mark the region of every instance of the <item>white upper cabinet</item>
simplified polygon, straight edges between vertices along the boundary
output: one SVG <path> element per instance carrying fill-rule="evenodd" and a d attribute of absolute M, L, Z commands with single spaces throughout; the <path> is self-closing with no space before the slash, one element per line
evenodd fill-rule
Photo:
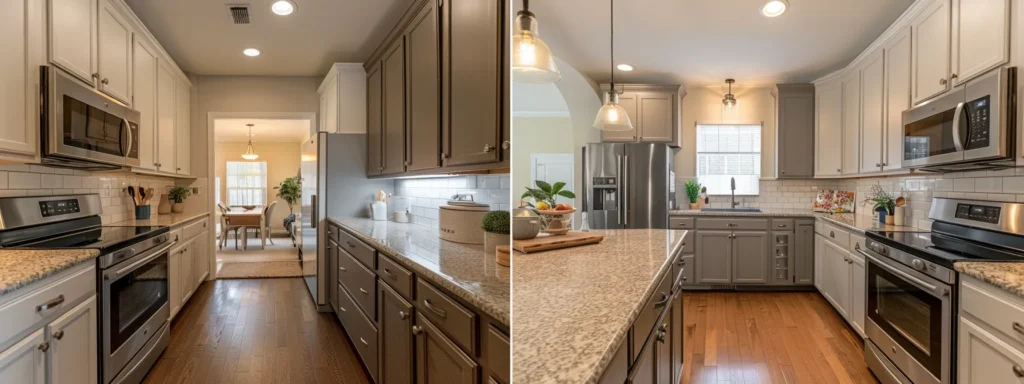
<path fill-rule="evenodd" d="M 131 99 L 132 33 L 132 29 L 124 17 L 109 0 L 99 0 L 98 33 L 97 44 L 98 50 L 97 61 L 99 85 L 99 90 L 131 106 Z"/>
<path fill-rule="evenodd" d="M 175 166 L 176 164 L 175 173 L 181 175 L 189 175 L 191 170 L 190 145 L 190 87 L 185 82 L 177 82 L 175 108 L 176 113 L 175 122 L 175 151 L 176 155 Z"/>
<path fill-rule="evenodd" d="M 176 122 L 177 112 L 176 108 L 177 92 L 177 81 L 166 67 L 160 63 L 157 72 L 157 136 L 153 148 L 156 158 L 157 169 L 162 172 L 175 173 L 175 154 Z"/>
<path fill-rule="evenodd" d="M 842 138 L 842 142 L 843 148 L 841 173 L 845 175 L 858 173 L 860 162 L 860 145 L 859 141 L 860 133 L 860 72 L 855 70 L 844 76 L 842 81 L 843 87 L 843 103 L 842 113 L 843 117 Z"/>
<path fill-rule="evenodd" d="M 43 48 L 45 44 L 45 0 L 14 0 L 7 2 L 5 11 L 0 14 L 0 46 L 4 46 L 4 54 L 0 56 L 0 97 L 3 101 L 0 105 L 0 151 L 14 154 L 26 160 L 31 160 L 31 156 L 38 153 L 39 115 L 37 100 L 39 96 L 39 66 L 45 64 L 46 58 Z"/>
<path fill-rule="evenodd" d="M 952 23 L 954 27 L 952 33 L 952 72 L 951 77 L 957 85 L 1009 61 L 1010 19 L 1010 0 L 952 0 Z"/>
<path fill-rule="evenodd" d="M 139 144 L 140 168 L 151 170 L 156 170 L 156 154 L 154 144 L 157 131 L 157 85 L 158 57 L 155 50 L 141 39 L 135 39 L 133 53 L 133 108 L 140 112 L 141 118 L 138 137 Z"/>
<path fill-rule="evenodd" d="M 950 0 L 936 0 L 911 22 L 912 34 L 912 93 L 914 105 L 949 90 L 950 85 L 949 79 L 950 73 L 949 55 L 950 51 Z"/>
<path fill-rule="evenodd" d="M 910 28 L 904 28 L 901 32 L 895 35 L 885 47 L 885 120 L 885 133 L 883 167 L 883 171 L 892 171 L 902 168 L 903 149 L 903 136 L 902 113 L 911 107 L 911 32 Z"/>
<path fill-rule="evenodd" d="M 830 82 L 816 85 L 816 99 L 815 103 L 816 113 L 816 133 L 815 137 L 816 143 L 816 160 L 815 175 L 822 176 L 837 176 L 841 174 L 842 160 L 842 118 L 843 90 L 841 81 L 834 80 Z"/>
<path fill-rule="evenodd" d="M 861 116 L 860 120 L 861 128 L 861 149 L 859 173 L 872 173 L 881 171 L 883 152 L 884 97 L 884 50 L 878 50 L 864 62 L 861 72 Z"/>
<path fill-rule="evenodd" d="M 96 42 L 97 0 L 50 0 L 49 13 L 50 61 L 90 84 L 95 84 L 96 64 L 94 52 L 96 48 Z"/>

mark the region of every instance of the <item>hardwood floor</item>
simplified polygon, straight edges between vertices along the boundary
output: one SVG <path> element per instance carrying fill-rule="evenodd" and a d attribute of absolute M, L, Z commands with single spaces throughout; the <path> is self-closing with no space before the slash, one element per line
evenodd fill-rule
<path fill-rule="evenodd" d="M 316 312 L 302 278 L 280 279 L 221 280 L 206 282 L 201 286 L 172 323 L 170 344 L 146 379 L 146 383 L 370 383 L 370 379 L 338 322 L 331 314 Z"/>
<path fill-rule="evenodd" d="M 684 292 L 684 372 L 683 383 L 760 383 L 877 383 L 865 364 L 863 353 L 863 341 L 817 292 L 756 293 L 734 292 Z"/>

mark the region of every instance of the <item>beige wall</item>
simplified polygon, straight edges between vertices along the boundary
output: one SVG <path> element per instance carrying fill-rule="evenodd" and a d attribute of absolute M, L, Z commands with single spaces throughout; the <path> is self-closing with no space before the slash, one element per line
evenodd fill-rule
<path fill-rule="evenodd" d="M 690 179 L 696 176 L 696 124 L 731 124 L 754 124 L 763 122 L 762 142 L 761 179 L 775 179 L 775 164 L 776 100 L 774 94 L 774 87 L 766 88 L 732 89 L 738 100 L 738 107 L 731 112 L 724 111 L 721 102 L 725 93 L 719 86 L 713 87 L 687 88 L 682 101 L 682 146 L 676 157 L 675 170 L 677 177 L 677 185 L 681 186 L 680 181 Z"/>
<path fill-rule="evenodd" d="M 285 231 L 281 221 L 290 213 L 285 201 L 276 198 L 276 192 L 273 188 L 286 178 L 296 176 L 300 166 L 301 143 L 254 143 L 254 150 L 259 156 L 258 161 L 267 163 L 267 194 L 268 202 L 278 201 L 271 218 L 272 231 Z M 244 161 L 240 155 L 245 152 L 247 143 L 217 142 L 215 146 L 215 174 L 220 180 L 220 195 L 217 200 L 227 204 L 226 181 L 226 167 L 227 161 Z M 213 187 L 210 194 L 213 194 Z"/>
<path fill-rule="evenodd" d="M 518 198 L 527 187 L 534 187 L 531 175 L 531 154 L 538 153 L 574 153 L 576 146 L 573 137 L 573 120 L 568 117 L 515 117 L 513 120 L 514 132 L 516 136 L 516 146 L 513 158 L 512 194 L 514 203 L 518 202 Z M 571 187 L 568 187 L 574 191 L 578 190 Z"/>

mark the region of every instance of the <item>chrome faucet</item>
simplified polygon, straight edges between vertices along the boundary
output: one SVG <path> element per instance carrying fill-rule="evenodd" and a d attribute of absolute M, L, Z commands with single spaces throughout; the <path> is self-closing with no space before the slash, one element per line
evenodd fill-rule
<path fill-rule="evenodd" d="M 735 201 L 735 195 L 736 185 L 735 178 L 731 177 L 730 181 L 731 193 L 731 208 L 735 208 L 740 204 Z"/>

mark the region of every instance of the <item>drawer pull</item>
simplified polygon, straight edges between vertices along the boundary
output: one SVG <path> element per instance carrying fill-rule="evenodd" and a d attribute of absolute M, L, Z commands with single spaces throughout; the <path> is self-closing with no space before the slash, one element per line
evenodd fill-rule
<path fill-rule="evenodd" d="M 408 313 L 404 311 L 400 311 L 399 314 L 399 318 L 403 320 L 407 319 L 408 317 Z"/>
<path fill-rule="evenodd" d="M 446 318 L 447 314 L 445 310 L 438 308 L 431 304 L 429 300 L 425 299 L 423 301 L 426 308 L 433 312 L 438 316 L 442 318 Z"/>
<path fill-rule="evenodd" d="M 50 348 L 50 343 L 48 342 L 44 342 L 40 344 L 39 343 L 38 350 L 45 352 Z"/>
<path fill-rule="evenodd" d="M 777 227 L 781 228 L 785 228 L 786 226 L 786 224 L 778 224 Z"/>
<path fill-rule="evenodd" d="M 348 270 L 344 267 L 339 267 L 339 268 L 342 272 L 346 272 Z"/>
<path fill-rule="evenodd" d="M 349 241 L 346 241 L 346 244 L 351 248 L 355 248 L 355 244 Z"/>
<path fill-rule="evenodd" d="M 388 269 L 390 268 L 384 268 L 383 270 L 385 274 L 394 279 L 397 279 L 397 276 Z"/>
<path fill-rule="evenodd" d="M 830 237 L 835 238 L 835 236 L 834 231 L 830 231 Z"/>
<path fill-rule="evenodd" d="M 339 306 L 339 309 L 343 312 L 347 312 L 347 309 L 341 306 Z"/>
<path fill-rule="evenodd" d="M 64 331 L 62 330 L 55 332 L 54 335 L 53 335 L 55 339 L 60 340 L 64 337 Z"/>
<path fill-rule="evenodd" d="M 366 289 L 360 288 L 359 289 L 359 290 L 362 294 L 367 295 L 368 295 L 368 291 L 364 290 Z"/>
<path fill-rule="evenodd" d="M 369 345 L 367 341 L 364 338 L 360 337 L 359 339 L 361 343 L 368 346 Z"/>
<path fill-rule="evenodd" d="M 685 258 L 681 258 L 675 263 L 678 265 L 682 266 L 686 265 L 686 260 Z"/>
<path fill-rule="evenodd" d="M 668 302 L 669 301 L 669 297 L 667 293 L 662 292 L 662 299 L 655 303 L 655 308 L 661 308 L 665 306 Z"/>
<path fill-rule="evenodd" d="M 57 297 L 46 302 L 36 307 L 37 312 L 40 312 L 48 310 L 61 304 L 66 300 L 63 294 L 62 294 Z"/>
<path fill-rule="evenodd" d="M 1018 322 L 1014 322 L 1012 325 L 1013 330 L 1022 335 L 1024 335 L 1024 325 L 1022 325 Z"/>
<path fill-rule="evenodd" d="M 1014 365 L 1013 367 L 1013 371 L 1015 375 L 1019 378 L 1024 378 L 1024 368 L 1018 365 Z"/>
<path fill-rule="evenodd" d="M 414 325 L 412 328 L 412 331 L 413 335 L 418 335 L 422 333 L 423 333 L 423 331 L 422 327 Z"/>
<path fill-rule="evenodd" d="M 727 226 L 730 227 L 736 227 L 737 225 L 733 223 L 728 223 Z"/>

